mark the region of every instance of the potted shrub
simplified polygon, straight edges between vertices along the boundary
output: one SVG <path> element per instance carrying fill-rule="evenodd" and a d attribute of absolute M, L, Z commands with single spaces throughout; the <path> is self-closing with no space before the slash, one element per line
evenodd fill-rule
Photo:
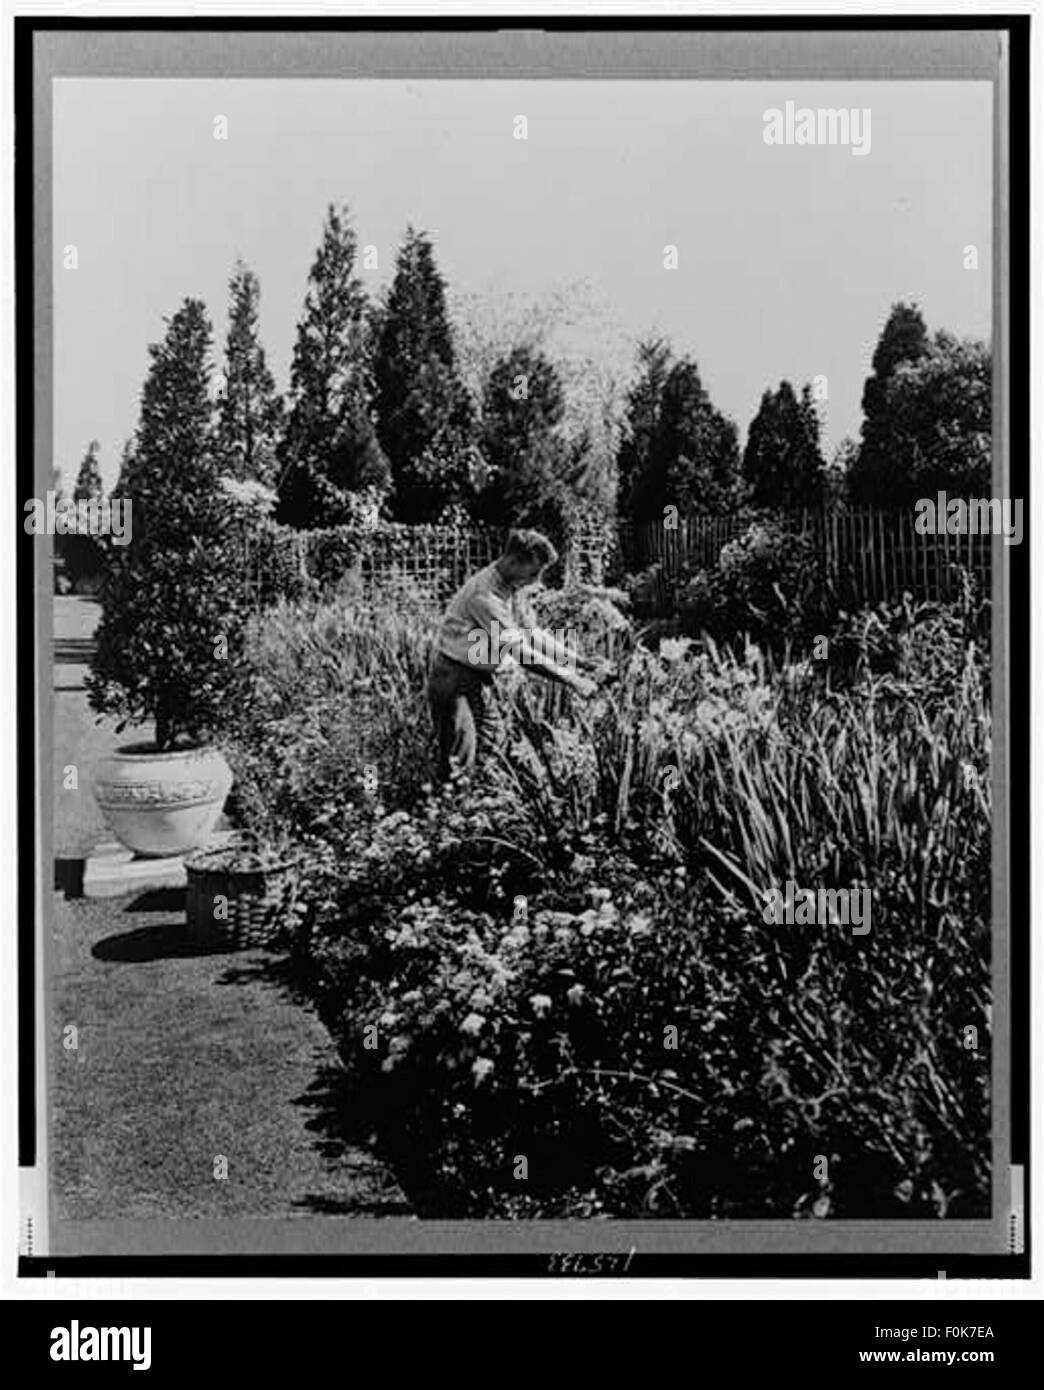
<path fill-rule="evenodd" d="M 223 755 L 211 742 L 242 645 L 246 600 L 243 546 L 246 523 L 242 509 L 220 484 L 221 462 L 213 430 L 209 380 L 210 327 L 202 303 L 188 299 L 168 323 L 163 343 L 149 346 L 152 364 L 142 392 L 141 417 L 133 449 L 127 454 L 114 494 L 131 500 L 130 543 L 110 548 L 100 595 L 103 610 L 88 687 L 90 706 L 98 713 L 118 716 L 120 732 L 130 724 L 153 725 L 152 737 L 121 747 L 98 763 L 94 777 L 94 793 L 110 827 L 122 843 L 142 856 L 181 854 L 207 843 L 231 785 L 231 772 Z"/>

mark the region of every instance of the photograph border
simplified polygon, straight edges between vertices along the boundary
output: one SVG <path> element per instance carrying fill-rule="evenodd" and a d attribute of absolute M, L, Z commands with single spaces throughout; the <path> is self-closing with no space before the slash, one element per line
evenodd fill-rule
<path fill-rule="evenodd" d="M 19 1274 L 338 1274 L 546 1275 L 551 1252 L 633 1252 L 628 1276 L 811 1277 L 1029 1277 L 1029 1190 L 1022 1201 L 1022 1250 L 1009 1243 L 1016 1184 L 1029 1173 L 1029 760 L 1012 751 L 1029 745 L 1029 541 L 1011 548 L 993 539 L 994 803 L 993 847 L 994 1153 L 992 1216 L 980 1221 L 927 1222 L 653 1221 L 433 1221 L 391 1217 L 55 1222 L 47 1205 L 47 1018 L 52 811 L 50 655 L 52 648 L 50 543 L 25 534 L 17 508 L 19 1155 L 24 1203 L 37 1232 L 23 1243 Z M 43 495 L 51 470 L 52 382 L 50 83 L 55 76 L 415 78 L 709 80 L 691 62 L 718 64 L 712 80 L 861 80 L 886 79 L 987 80 L 979 56 L 969 63 L 949 35 L 985 35 L 1007 46 L 1006 60 L 994 49 L 993 413 L 994 495 L 1029 498 L 1029 20 L 1028 16 L 894 16 L 866 18 L 650 19 L 563 18 L 375 19 L 101 19 L 15 18 L 16 439 L 18 496 Z M 801 42 L 773 49 L 794 70 L 741 69 L 758 41 L 792 30 Z M 341 34 L 366 70 L 353 72 L 330 39 Z M 383 65 L 372 56 L 374 39 L 396 59 Z M 464 49 L 463 70 L 452 70 L 445 55 Z M 824 49 L 844 62 L 824 76 Z M 510 69 L 490 70 L 511 45 Z M 646 34 L 660 61 L 640 56 Z M 235 45 L 228 38 L 255 35 L 264 42 Z M 875 36 L 866 44 L 852 45 L 852 32 Z M 206 70 L 185 70 L 192 56 Z M 318 70 L 300 70 L 310 55 Z"/>

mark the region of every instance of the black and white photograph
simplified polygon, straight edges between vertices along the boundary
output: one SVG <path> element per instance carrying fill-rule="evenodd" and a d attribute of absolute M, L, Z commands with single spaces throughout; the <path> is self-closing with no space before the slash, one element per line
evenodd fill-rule
<path fill-rule="evenodd" d="M 501 1257 L 547 1276 L 625 1277 L 717 1258 L 911 1260 L 928 1279 L 1024 1269 L 1028 1096 L 1028 328 L 1022 247 L 1028 220 L 1012 24 L 984 14 L 978 24 L 772 29 L 597 23 L 561 27 L 286 24 L 24 29 L 18 265 L 19 843 L 23 1261 L 160 1257 Z"/>

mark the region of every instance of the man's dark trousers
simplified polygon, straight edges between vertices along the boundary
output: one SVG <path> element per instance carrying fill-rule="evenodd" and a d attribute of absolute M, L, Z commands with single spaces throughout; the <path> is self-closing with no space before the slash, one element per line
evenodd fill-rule
<path fill-rule="evenodd" d="M 492 672 L 463 664 L 439 653 L 436 657 L 429 676 L 428 697 L 438 738 L 440 775 L 446 780 L 455 767 L 469 772 L 473 769 L 480 751 L 485 751 L 494 741 L 498 724 Z"/>

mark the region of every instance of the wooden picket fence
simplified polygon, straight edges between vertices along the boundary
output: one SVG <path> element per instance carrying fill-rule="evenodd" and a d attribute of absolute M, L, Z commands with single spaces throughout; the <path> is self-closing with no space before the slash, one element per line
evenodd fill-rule
<path fill-rule="evenodd" d="M 906 591 L 921 599 L 944 600 L 956 594 L 962 570 L 972 572 L 986 594 L 989 590 L 993 538 L 988 534 L 922 534 L 914 529 L 915 514 L 912 509 L 838 508 L 782 511 L 763 518 L 796 534 L 811 538 L 823 561 L 826 576 L 841 602 L 857 605 L 899 600 Z M 718 517 L 679 517 L 676 529 L 654 521 L 626 531 L 620 539 L 627 569 L 635 573 L 656 564 L 666 582 L 714 565 L 725 545 L 741 536 L 755 520 L 749 513 Z"/>

